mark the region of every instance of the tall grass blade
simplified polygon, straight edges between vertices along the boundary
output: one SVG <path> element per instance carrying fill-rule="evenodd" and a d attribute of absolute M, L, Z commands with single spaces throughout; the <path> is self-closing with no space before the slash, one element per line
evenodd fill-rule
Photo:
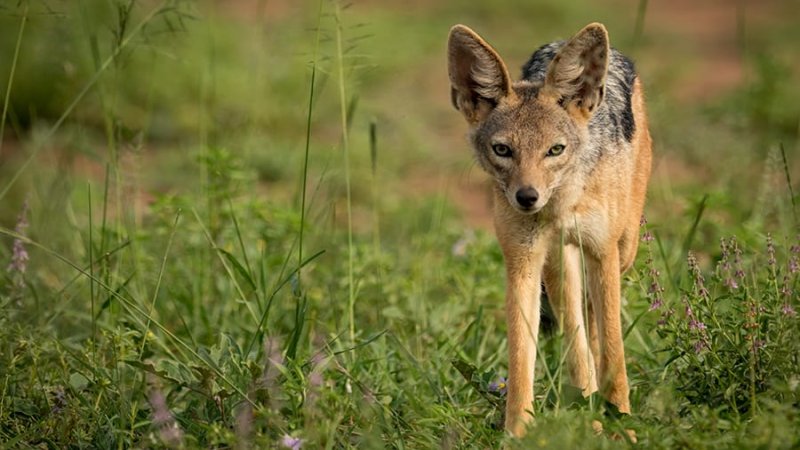
<path fill-rule="evenodd" d="M 705 194 L 698 205 L 696 213 L 692 224 L 682 245 L 682 251 L 681 255 L 686 255 L 688 251 L 691 247 L 693 243 L 698 227 L 703 215 L 706 207 L 709 196 L 708 194 Z"/>
<path fill-rule="evenodd" d="M 648 0 L 640 0 L 638 4 L 634 32 L 632 42 L 632 47 L 634 51 L 639 47 L 644 32 L 644 28 L 645 20 L 648 4 Z"/>
<path fill-rule="evenodd" d="M 373 177 L 377 176 L 376 175 L 377 169 L 377 158 L 378 154 L 377 149 L 377 123 L 374 119 L 370 121 L 369 128 L 369 138 L 370 154 L 371 168 Z"/>
<path fill-rule="evenodd" d="M 348 236 L 348 308 L 349 336 L 351 341 L 355 341 L 355 319 L 354 315 L 355 303 L 354 268 L 354 252 L 352 218 L 351 183 L 349 152 L 347 100 L 345 85 L 343 38 L 343 30 L 341 10 L 341 5 L 337 0 L 335 9 L 336 27 L 336 41 L 339 96 L 341 119 L 341 126 L 346 189 L 346 201 Z"/>
<path fill-rule="evenodd" d="M 104 177 L 103 206 L 101 228 L 100 249 L 101 255 L 106 255 L 106 249 L 108 244 L 107 239 L 108 202 L 109 187 L 110 181 L 109 173 L 110 169 L 108 163 L 105 164 Z M 105 264 L 102 268 L 105 276 L 105 282 L 110 285 L 110 269 L 108 259 L 104 260 Z M 126 241 L 117 245 L 117 248 L 108 253 L 113 253 L 118 249 L 120 249 L 130 244 L 130 241 Z"/>
<path fill-rule="evenodd" d="M 139 361 L 143 356 L 152 319 L 151 318 L 154 313 L 156 303 L 159 293 L 168 257 L 181 215 L 181 211 L 179 209 L 176 214 L 170 234 L 167 243 L 162 259 L 151 302 L 147 315 L 148 319 L 144 331 L 139 356 Z"/>
<path fill-rule="evenodd" d="M 798 222 L 796 202 L 795 195 L 793 191 L 792 182 L 785 150 L 783 143 L 780 143 L 779 147 L 781 152 L 783 167 L 786 180 L 787 187 L 789 191 L 792 207 L 793 218 L 796 226 L 800 225 L 800 222 Z"/>
<path fill-rule="evenodd" d="M 307 109 L 305 143 L 303 163 L 301 203 L 298 251 L 298 272 L 297 277 L 299 289 L 302 289 L 300 267 L 303 260 L 303 255 L 304 237 L 306 214 L 306 206 L 308 171 L 311 133 L 312 115 L 315 96 L 315 88 L 320 38 L 322 13 L 322 8 L 323 2 L 320 0 L 318 6 L 316 33 L 311 68 L 311 78 L 309 88 L 308 111 Z"/>
<path fill-rule="evenodd" d="M 13 82 L 15 75 L 21 44 L 28 15 L 29 4 L 26 1 L 21 20 L 13 57 L 12 58 L 11 67 L 4 100 L 2 113 L 0 116 L 0 156 L 2 152 L 5 124 L 10 101 L 10 98 Z"/>
<path fill-rule="evenodd" d="M 381 263 L 380 261 L 381 249 L 380 216 L 380 184 L 377 177 L 377 160 L 378 156 L 377 139 L 377 125 L 376 120 L 372 119 L 369 125 L 369 137 L 370 157 L 372 177 L 373 215 L 373 247 L 378 266 L 378 277 L 381 281 L 383 277 Z"/>
<path fill-rule="evenodd" d="M 95 305 L 95 283 L 91 280 L 95 277 L 93 259 L 93 222 L 92 205 L 91 184 L 89 183 L 87 187 L 88 201 L 88 213 L 89 217 L 88 224 L 88 248 L 89 272 L 91 276 L 89 283 L 90 289 L 91 319 L 91 339 L 92 344 L 93 360 L 96 360 L 96 340 L 95 342 L 96 332 Z"/>
<path fill-rule="evenodd" d="M 359 100 L 359 95 L 352 95 L 347 105 L 346 114 L 346 121 L 348 130 L 352 127 L 353 119 L 358 106 Z"/>
<path fill-rule="evenodd" d="M 297 348 L 304 329 L 305 319 L 308 301 L 306 296 L 302 295 L 297 301 L 295 311 L 295 322 L 286 352 L 286 359 L 295 360 L 297 355 Z"/>
<path fill-rule="evenodd" d="M 229 196 L 228 200 L 230 213 L 234 228 L 245 265 L 248 280 L 254 287 L 255 285 L 252 279 L 253 275 L 252 267 L 249 260 L 239 224 L 238 220 L 235 213 L 232 201 Z M 230 259 L 234 256 L 226 252 L 226 254 Z M 239 262 L 234 260 L 237 264 Z"/>

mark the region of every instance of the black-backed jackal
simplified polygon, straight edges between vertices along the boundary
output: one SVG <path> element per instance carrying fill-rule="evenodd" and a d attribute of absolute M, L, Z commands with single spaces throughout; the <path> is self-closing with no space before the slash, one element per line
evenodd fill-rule
<path fill-rule="evenodd" d="M 455 25 L 449 33 L 448 60 L 453 104 L 465 117 L 470 127 L 470 138 L 479 165 L 494 178 L 494 225 L 505 259 L 507 282 L 506 309 L 508 323 L 509 371 L 505 428 L 515 436 L 524 435 L 525 425 L 531 418 L 534 372 L 540 315 L 540 298 L 542 282 L 567 340 L 570 380 L 586 396 L 598 390 L 623 413 L 631 413 L 620 319 L 620 276 L 634 263 L 638 242 L 638 233 L 651 166 L 651 145 L 642 86 L 630 60 L 610 47 L 606 27 L 593 22 L 569 40 L 548 44 L 538 49 L 524 66 L 521 80 L 512 82 L 503 60 L 489 44 L 465 25 Z M 584 266 L 589 299 L 585 321 L 582 299 L 583 271 Z"/>

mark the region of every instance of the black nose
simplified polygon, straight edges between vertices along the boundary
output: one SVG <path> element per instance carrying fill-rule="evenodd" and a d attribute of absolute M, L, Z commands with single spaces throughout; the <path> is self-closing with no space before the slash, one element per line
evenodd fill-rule
<path fill-rule="evenodd" d="M 516 195 L 516 199 L 520 206 L 526 209 L 531 208 L 535 204 L 538 199 L 539 195 L 535 188 L 531 187 L 523 187 L 517 191 Z"/>

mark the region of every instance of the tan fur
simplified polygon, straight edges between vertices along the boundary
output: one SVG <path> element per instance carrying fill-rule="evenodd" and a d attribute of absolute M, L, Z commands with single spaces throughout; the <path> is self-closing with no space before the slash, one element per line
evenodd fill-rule
<path fill-rule="evenodd" d="M 543 82 L 521 81 L 510 83 L 506 67 L 495 50 L 469 28 L 459 25 L 451 30 L 448 57 L 454 104 L 467 118 L 478 161 L 495 179 L 494 198 L 494 225 L 505 260 L 507 281 L 506 310 L 508 325 L 509 366 L 506 429 L 515 436 L 523 435 L 526 423 L 532 418 L 533 385 L 538 334 L 541 285 L 543 281 L 567 341 L 570 381 L 586 395 L 598 390 L 623 413 L 631 413 L 620 317 L 620 275 L 634 263 L 638 242 L 638 232 L 651 165 L 651 144 L 641 82 L 635 78 L 631 100 L 635 130 L 630 142 L 615 141 L 613 145 L 598 141 L 588 128 L 589 121 L 602 104 L 609 61 L 608 35 L 601 24 L 591 24 L 577 34 L 553 57 Z M 532 205 L 522 205 L 519 195 L 526 188 L 537 193 Z M 589 304 L 583 305 L 581 266 L 585 264 Z M 493 150 L 499 143 L 513 150 L 513 157 L 500 156 Z M 556 144 L 564 146 L 563 154 L 549 154 Z M 591 149 L 602 150 L 595 159 L 585 156 Z"/>

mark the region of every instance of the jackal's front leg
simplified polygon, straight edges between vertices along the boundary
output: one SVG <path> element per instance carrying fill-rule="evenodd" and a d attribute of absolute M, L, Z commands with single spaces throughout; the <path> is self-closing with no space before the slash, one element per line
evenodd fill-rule
<path fill-rule="evenodd" d="M 621 305 L 620 266 L 619 253 L 615 245 L 598 260 L 590 260 L 589 275 L 592 301 L 597 323 L 599 346 L 599 369 L 600 389 L 605 398 L 618 407 L 620 412 L 630 414 L 629 391 L 625 361 L 621 323 Z"/>
<path fill-rule="evenodd" d="M 505 425 L 507 431 L 516 436 L 523 436 L 526 424 L 532 417 L 533 389 L 534 370 L 536 355 L 536 347 L 540 318 L 541 273 L 546 251 L 541 245 L 525 246 L 501 241 L 504 250 L 507 278 L 506 313 L 507 317 L 509 357 L 509 370 Z"/>

